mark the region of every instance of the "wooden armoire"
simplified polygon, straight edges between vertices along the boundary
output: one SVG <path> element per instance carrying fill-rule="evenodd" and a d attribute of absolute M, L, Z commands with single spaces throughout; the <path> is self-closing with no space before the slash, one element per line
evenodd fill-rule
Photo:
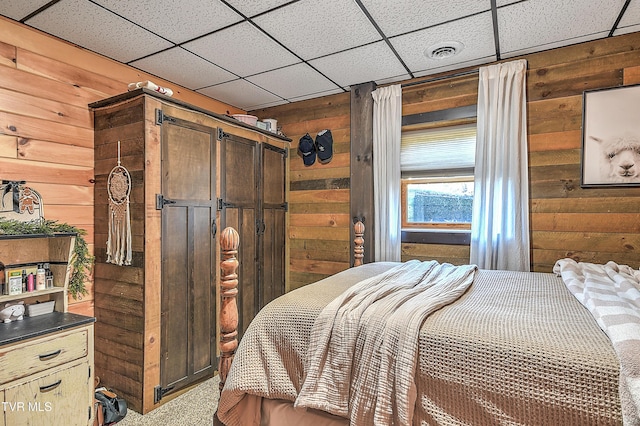
<path fill-rule="evenodd" d="M 95 261 L 94 278 L 95 304 L 95 368 L 101 382 L 123 396 L 133 410 L 145 414 L 181 391 L 216 374 L 218 352 L 218 333 L 216 321 L 219 302 L 219 233 L 227 226 L 233 226 L 240 234 L 238 278 L 239 282 L 240 332 L 244 330 L 258 310 L 272 299 L 284 293 L 287 214 L 287 154 L 290 140 L 219 114 L 215 114 L 145 89 L 139 89 L 89 105 L 94 113 L 95 148 Z M 119 160 L 131 177 L 129 204 L 132 240 L 132 260 L 130 265 L 108 264 L 106 251 L 109 221 L 107 179 Z"/>

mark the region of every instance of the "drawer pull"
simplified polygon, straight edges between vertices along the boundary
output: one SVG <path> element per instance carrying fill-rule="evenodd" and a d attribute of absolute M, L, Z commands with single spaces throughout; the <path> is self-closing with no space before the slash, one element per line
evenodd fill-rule
<path fill-rule="evenodd" d="M 60 385 L 62 380 L 60 378 L 58 381 L 50 385 L 44 386 L 42 386 L 39 388 L 41 393 L 48 392 L 56 388 Z"/>
<path fill-rule="evenodd" d="M 61 349 L 57 350 L 48 354 L 40 355 L 39 356 L 40 361 L 47 361 L 52 359 L 59 355 L 61 353 Z"/>

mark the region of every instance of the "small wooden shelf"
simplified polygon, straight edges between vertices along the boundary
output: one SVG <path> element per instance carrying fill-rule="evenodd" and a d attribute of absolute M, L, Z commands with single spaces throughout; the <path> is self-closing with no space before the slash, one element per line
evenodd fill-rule
<path fill-rule="evenodd" d="M 0 303 L 22 300 L 26 303 L 42 302 L 55 300 L 55 311 L 66 312 L 68 307 L 67 292 L 71 270 L 70 261 L 72 257 L 77 233 L 57 233 L 50 235 L 46 234 L 0 235 L 0 260 L 7 269 L 23 267 L 25 265 L 35 265 L 41 263 L 49 263 L 54 279 L 54 287 L 42 290 L 11 295 L 0 295 Z"/>
<path fill-rule="evenodd" d="M 44 290 L 35 291 L 13 295 L 0 295 L 0 303 L 4 302 L 9 301 L 24 299 L 43 296 L 64 292 L 65 289 L 62 287 L 55 287 Z"/>

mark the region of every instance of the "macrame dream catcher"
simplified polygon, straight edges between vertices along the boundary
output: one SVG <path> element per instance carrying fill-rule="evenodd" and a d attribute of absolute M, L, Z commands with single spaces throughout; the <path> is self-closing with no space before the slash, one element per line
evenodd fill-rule
<path fill-rule="evenodd" d="M 131 178 L 127 169 L 121 165 L 120 156 L 120 141 L 118 141 L 118 154 L 117 165 L 113 168 L 109 174 L 107 186 L 109 201 L 109 224 L 107 246 L 107 262 L 119 265 L 130 265 L 132 260 L 131 235 L 131 226 L 129 200 L 131 189 Z"/>

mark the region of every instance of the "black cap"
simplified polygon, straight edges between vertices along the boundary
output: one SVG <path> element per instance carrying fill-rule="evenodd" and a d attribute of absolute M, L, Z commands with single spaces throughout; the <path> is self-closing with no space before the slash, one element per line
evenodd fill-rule
<path fill-rule="evenodd" d="M 327 129 L 318 132 L 315 143 L 316 145 L 317 154 L 320 162 L 324 163 L 328 163 L 331 159 L 333 154 L 333 148 L 332 150 L 333 141 L 331 131 Z"/>
<path fill-rule="evenodd" d="M 313 140 L 308 133 L 300 139 L 298 148 L 302 156 L 304 164 L 307 166 L 314 164 L 316 157 L 316 152 Z"/>

